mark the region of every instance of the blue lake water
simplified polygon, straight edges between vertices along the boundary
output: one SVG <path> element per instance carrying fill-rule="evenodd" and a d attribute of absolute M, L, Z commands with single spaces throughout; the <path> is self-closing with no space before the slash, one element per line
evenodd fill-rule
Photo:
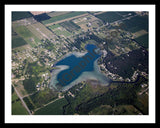
<path fill-rule="evenodd" d="M 85 47 L 87 51 L 87 53 L 85 55 L 81 56 L 77 56 L 73 54 L 70 55 L 66 57 L 58 62 L 53 66 L 58 66 L 56 67 L 63 65 L 67 66 L 67 68 L 65 68 L 57 73 L 56 75 L 56 79 L 54 79 L 50 82 L 53 84 L 54 83 L 53 80 L 55 80 L 57 85 L 57 82 L 61 87 L 65 87 L 71 84 L 72 83 L 81 76 L 84 80 L 84 75 L 83 75 L 84 73 L 86 78 L 89 74 L 91 75 L 87 77 L 90 78 L 90 76 L 99 78 L 107 81 L 106 77 L 103 75 L 96 69 L 94 68 L 98 67 L 96 60 L 101 56 L 100 53 L 97 52 L 97 47 L 95 45 L 91 44 L 87 44 Z M 85 73 L 90 73 L 86 75 Z"/>

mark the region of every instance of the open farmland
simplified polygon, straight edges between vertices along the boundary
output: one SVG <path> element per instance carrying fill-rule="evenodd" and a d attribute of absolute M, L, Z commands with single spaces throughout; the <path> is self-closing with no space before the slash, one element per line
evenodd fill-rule
<path fill-rule="evenodd" d="M 12 21 L 14 21 L 26 18 L 31 17 L 32 17 L 32 14 L 31 13 L 26 11 L 22 12 L 18 12 L 14 11 L 13 13 L 12 11 Z"/>
<path fill-rule="evenodd" d="M 18 36 L 14 37 L 12 37 L 12 48 L 14 48 L 25 45 L 27 44 L 25 40 L 22 38 Z"/>
<path fill-rule="evenodd" d="M 71 32 L 71 33 L 80 29 L 80 27 L 78 25 L 71 21 L 65 21 L 67 22 L 63 22 L 59 24 L 64 27 L 67 31 Z"/>
<path fill-rule="evenodd" d="M 46 14 L 49 15 L 47 16 L 53 17 L 66 14 L 71 12 L 69 11 L 54 11 Z"/>
<path fill-rule="evenodd" d="M 58 36 L 67 37 L 71 35 L 72 34 L 59 24 L 54 24 L 56 25 L 52 25 L 48 27 L 52 32 Z"/>
<path fill-rule="evenodd" d="M 123 17 L 119 15 L 115 12 L 105 12 L 98 15 L 95 15 L 96 17 L 100 19 L 105 23 L 109 22 L 109 23 L 119 20 L 121 20 Z"/>
<path fill-rule="evenodd" d="M 28 43 L 22 38 L 12 29 L 12 48 L 14 48 L 25 45 Z"/>
<path fill-rule="evenodd" d="M 38 22 L 38 23 L 30 25 L 27 26 L 27 27 L 37 38 L 41 40 L 42 39 L 46 38 L 49 39 L 53 38 L 53 33 L 42 24 Z"/>
<path fill-rule="evenodd" d="M 147 34 L 140 36 L 134 39 L 139 43 L 139 44 L 145 48 L 148 48 L 148 34 Z"/>
<path fill-rule="evenodd" d="M 34 17 L 38 22 L 42 22 L 40 21 L 51 19 L 49 18 L 52 18 L 45 13 L 41 13 L 43 14 L 35 15 Z"/>
<path fill-rule="evenodd" d="M 135 17 L 128 19 L 124 21 L 123 21 L 125 25 L 124 28 L 125 29 L 128 31 L 132 32 L 133 33 L 134 33 L 143 29 L 144 30 L 148 32 L 148 16 L 135 16 Z"/>
<path fill-rule="evenodd" d="M 63 20 L 70 18 L 72 18 L 86 13 L 87 12 L 72 12 L 65 14 L 56 16 L 51 18 L 48 20 L 42 21 L 42 23 L 48 26 L 51 25 L 49 24 L 57 21 L 65 22 Z M 70 19 L 70 20 L 71 20 L 72 19 Z"/>
<path fill-rule="evenodd" d="M 33 34 L 34 33 L 30 31 L 27 27 L 28 26 L 16 26 L 16 24 L 14 25 L 13 23 L 13 28 L 12 29 L 21 37 L 29 44 L 33 47 L 36 47 L 34 46 L 39 45 L 37 44 L 42 42 Z"/>

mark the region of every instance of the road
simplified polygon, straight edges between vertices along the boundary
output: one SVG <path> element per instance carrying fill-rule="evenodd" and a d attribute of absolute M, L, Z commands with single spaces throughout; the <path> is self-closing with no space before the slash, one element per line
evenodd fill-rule
<path fill-rule="evenodd" d="M 46 104 L 41 107 L 38 108 L 34 110 L 34 112 L 50 104 L 60 99 L 64 98 L 64 96 L 60 96 L 59 94 L 58 98 Z"/>
<path fill-rule="evenodd" d="M 20 99 L 22 103 L 22 104 L 28 112 L 31 116 L 32 115 L 29 109 L 23 100 L 23 96 L 22 98 L 21 96 L 17 90 L 14 86 L 13 84 L 13 86 L 15 91 L 17 95 Z"/>
<path fill-rule="evenodd" d="M 66 21 L 73 20 L 73 19 L 83 17 L 88 15 L 88 13 L 86 13 L 81 15 L 75 16 L 61 20 L 57 21 L 47 24 L 45 25 L 48 26 L 52 26 L 50 25 L 61 23 Z"/>
<path fill-rule="evenodd" d="M 139 95 L 141 95 L 149 89 L 147 87 L 146 89 L 139 93 Z"/>

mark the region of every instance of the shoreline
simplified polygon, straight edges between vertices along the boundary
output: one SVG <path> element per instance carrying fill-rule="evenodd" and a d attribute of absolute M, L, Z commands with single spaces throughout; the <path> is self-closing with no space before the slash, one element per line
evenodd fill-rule
<path fill-rule="evenodd" d="M 95 60 L 94 59 L 93 66 L 93 71 L 85 71 L 73 81 L 67 85 L 66 85 L 61 88 L 60 87 L 60 91 L 65 91 L 72 87 L 73 86 L 81 82 L 81 81 L 94 80 L 98 81 L 104 86 L 108 86 L 110 81 L 110 79 L 105 76 L 100 70 L 100 68 L 97 61 L 98 61 L 99 57 Z M 82 57 L 88 53 L 90 52 L 88 50 L 83 52 L 82 53 L 74 51 L 75 52 L 70 52 L 63 56 L 64 57 L 59 58 L 57 62 L 52 66 L 55 67 L 53 66 L 58 67 L 60 67 L 60 69 L 56 69 L 52 75 L 52 80 L 51 78 L 50 86 L 51 86 L 56 89 L 59 90 L 56 86 L 56 85 L 58 82 L 57 77 L 59 72 L 65 69 L 70 68 L 64 65 L 56 66 L 57 63 L 62 60 L 69 56 L 73 55 L 78 58 L 78 57 Z"/>

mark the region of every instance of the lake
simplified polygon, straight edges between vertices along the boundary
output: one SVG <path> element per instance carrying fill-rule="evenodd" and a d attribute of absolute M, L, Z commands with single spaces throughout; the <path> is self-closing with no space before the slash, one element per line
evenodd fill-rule
<path fill-rule="evenodd" d="M 54 70 L 52 76 L 53 76 L 50 85 L 53 87 L 57 89 L 62 89 L 62 90 L 70 88 L 70 87 L 79 82 L 89 79 L 95 79 L 100 81 L 101 83 L 106 84 L 108 83 L 109 79 L 104 76 L 99 70 L 99 68 L 97 64 L 97 60 L 101 55 L 102 54 L 98 52 L 98 48 L 95 45 L 91 44 L 87 44 L 85 47 L 87 51 L 87 52 L 83 54 L 81 53 L 75 52 L 70 54 L 55 64 L 54 66 L 61 68 L 57 70 Z"/>

